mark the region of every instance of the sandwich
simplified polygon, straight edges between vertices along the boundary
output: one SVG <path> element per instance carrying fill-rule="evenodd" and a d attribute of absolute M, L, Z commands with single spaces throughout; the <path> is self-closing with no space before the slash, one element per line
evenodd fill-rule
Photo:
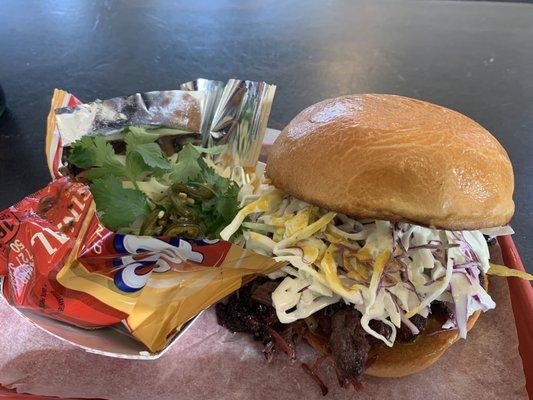
<path fill-rule="evenodd" d="M 221 237 L 287 264 L 281 269 L 242 288 L 225 302 L 217 304 L 216 310 L 219 323 L 236 332 L 248 332 L 264 342 L 267 360 L 278 348 L 295 358 L 294 343 L 302 337 L 318 352 L 320 359 L 333 361 L 341 383 L 357 382 L 362 373 L 380 377 L 399 377 L 419 372 L 436 362 L 454 342 L 467 336 L 481 314 L 496 306 L 490 295 L 488 274 L 533 278 L 492 262 L 489 247 L 497 246 L 495 236 L 513 233 L 508 224 L 514 212 L 513 194 L 514 182 L 512 165 L 505 150 L 491 134 L 475 121 L 455 111 L 426 102 L 396 95 L 362 94 L 325 100 L 309 107 L 296 116 L 281 133 L 269 151 L 265 178 L 256 192 L 243 197 L 242 207 L 230 224 L 221 231 Z M 312 375 L 316 369 L 305 366 Z"/>

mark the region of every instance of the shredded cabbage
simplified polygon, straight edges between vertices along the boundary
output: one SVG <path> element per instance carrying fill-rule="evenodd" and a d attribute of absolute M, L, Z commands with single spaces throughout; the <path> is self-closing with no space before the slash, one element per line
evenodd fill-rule
<path fill-rule="evenodd" d="M 352 305 L 362 313 L 361 324 L 365 331 L 390 346 L 394 344 L 396 333 L 402 322 L 415 333 L 418 329 L 408 319 L 417 314 L 427 317 L 430 312 L 430 304 L 436 300 L 448 302 L 454 311 L 453 316 L 442 328 L 458 328 L 461 337 L 466 337 L 468 317 L 478 310 L 488 311 L 496 306 L 479 282 L 481 272 L 509 276 L 518 276 L 516 272 L 509 273 L 500 266 L 489 266 L 489 250 L 482 231 L 445 231 L 409 224 L 375 220 L 356 220 L 345 215 L 327 211 L 294 198 L 267 184 L 262 184 L 253 194 L 248 186 L 243 197 L 243 207 L 234 220 L 220 234 L 226 241 L 242 227 L 244 236 L 232 240 L 244 243 L 246 248 L 288 263 L 285 267 L 271 275 L 271 279 L 284 278 L 272 295 L 273 303 L 280 322 L 286 323 L 305 318 L 330 304 L 342 301 Z M 390 327 L 390 337 L 385 337 L 370 328 L 371 320 L 378 320 Z"/>

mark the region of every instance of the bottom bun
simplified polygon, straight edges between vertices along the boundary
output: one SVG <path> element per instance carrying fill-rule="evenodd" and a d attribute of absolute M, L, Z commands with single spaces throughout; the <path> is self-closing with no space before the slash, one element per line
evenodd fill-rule
<path fill-rule="evenodd" d="M 427 368 L 437 361 L 445 352 L 450 346 L 458 340 L 459 334 L 458 330 L 438 331 L 435 328 L 434 333 L 428 335 L 424 334 L 419 335 L 413 343 L 400 343 L 396 342 L 393 347 L 380 346 L 372 349 L 369 356 L 376 359 L 365 370 L 365 374 L 378 377 L 385 377 L 390 378 L 407 376 L 421 371 Z M 467 325 L 468 332 L 473 327 L 480 315 L 481 311 L 477 311 L 469 317 Z M 427 323 L 433 325 L 438 329 L 436 320 L 430 318 Z M 485 291 L 488 289 L 488 280 L 485 275 L 484 284 Z"/>
<path fill-rule="evenodd" d="M 421 371 L 427 368 L 437 361 L 451 345 L 457 341 L 459 336 L 458 330 L 452 330 L 448 331 L 443 331 L 429 335 L 422 334 L 412 343 L 395 343 L 393 347 L 380 346 L 371 352 L 370 357 L 375 358 L 371 365 L 366 368 L 365 374 L 378 377 L 401 377 L 413 374 Z M 473 327 L 481 312 L 477 311 L 469 317 L 467 328 L 469 330 Z"/>

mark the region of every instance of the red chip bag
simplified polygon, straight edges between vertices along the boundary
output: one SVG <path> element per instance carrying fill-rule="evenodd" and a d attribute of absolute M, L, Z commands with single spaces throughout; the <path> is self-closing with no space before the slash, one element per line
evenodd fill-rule
<path fill-rule="evenodd" d="M 152 352 L 162 349 L 183 324 L 199 312 L 240 287 L 244 280 L 260 273 L 269 273 L 280 266 L 274 260 L 245 250 L 226 241 L 191 240 L 180 238 L 159 238 L 117 234 L 107 229 L 99 222 L 88 186 L 65 177 L 54 181 L 45 188 L 0 213 L 0 275 L 4 277 L 3 292 L 10 304 L 38 312 L 55 319 L 86 328 L 96 328 L 124 322 L 134 336 L 147 345 Z"/>

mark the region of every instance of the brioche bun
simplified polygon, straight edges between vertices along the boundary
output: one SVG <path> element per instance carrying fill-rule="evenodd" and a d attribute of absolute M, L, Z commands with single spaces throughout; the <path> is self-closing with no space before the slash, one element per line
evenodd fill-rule
<path fill-rule="evenodd" d="M 513 194 L 514 184 L 513 170 L 506 151 L 490 133 L 473 120 L 455 111 L 433 104 L 401 96 L 377 94 L 361 94 L 325 100 L 309 107 L 296 116 L 281 133 L 269 151 L 266 172 L 274 185 L 297 198 L 324 208 L 354 217 L 407 222 L 449 230 L 472 230 L 503 225 L 510 220 L 514 212 Z"/>

